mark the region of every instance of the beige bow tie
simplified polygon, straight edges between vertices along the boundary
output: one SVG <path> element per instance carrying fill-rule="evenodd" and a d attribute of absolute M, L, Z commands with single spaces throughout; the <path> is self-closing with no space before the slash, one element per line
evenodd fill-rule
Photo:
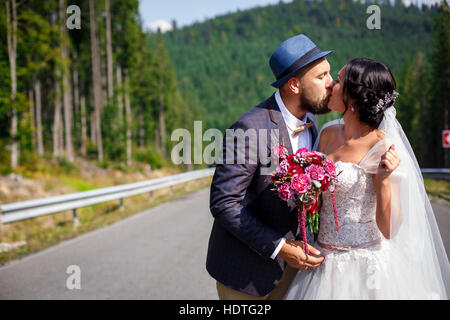
<path fill-rule="evenodd" d="M 301 132 L 307 129 L 308 129 L 314 125 L 314 122 L 309 122 L 311 123 L 308 123 L 299 127 L 293 131 L 291 135 L 293 136 L 291 137 L 294 137 Z"/>

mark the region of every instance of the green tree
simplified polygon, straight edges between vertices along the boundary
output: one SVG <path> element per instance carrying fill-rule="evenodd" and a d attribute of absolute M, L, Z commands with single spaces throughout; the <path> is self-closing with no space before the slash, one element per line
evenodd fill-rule
<path fill-rule="evenodd" d="M 400 94 L 396 104 L 397 113 L 397 117 L 403 128 L 414 150 L 420 164 L 425 165 L 426 146 L 425 142 L 430 133 L 429 127 L 425 125 L 428 121 L 429 107 L 429 85 L 426 61 L 423 53 L 419 51 L 414 59 L 406 62 L 405 67 L 400 79 L 398 86 L 398 90 Z"/>
<path fill-rule="evenodd" d="M 442 148 L 442 130 L 449 130 L 450 117 L 449 108 L 450 80 L 450 15 L 448 1 L 444 0 L 439 7 L 438 14 L 435 20 L 434 33 L 435 46 L 432 58 L 432 72 L 431 95 L 431 116 L 433 131 L 433 139 L 429 140 L 430 149 L 428 154 L 433 154 L 435 167 L 450 167 L 450 150 Z"/>

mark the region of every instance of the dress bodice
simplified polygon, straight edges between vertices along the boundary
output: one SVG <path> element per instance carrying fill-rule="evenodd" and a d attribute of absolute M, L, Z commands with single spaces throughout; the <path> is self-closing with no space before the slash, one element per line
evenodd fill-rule
<path fill-rule="evenodd" d="M 340 231 L 336 230 L 331 192 L 325 191 L 322 196 L 323 204 L 320 213 L 320 224 L 318 241 L 322 243 L 337 246 L 358 246 L 383 238 L 376 224 L 376 196 L 373 175 L 367 173 L 362 166 L 349 162 L 337 161 L 335 164 L 337 173 L 342 172 L 337 176 L 335 193 Z"/>

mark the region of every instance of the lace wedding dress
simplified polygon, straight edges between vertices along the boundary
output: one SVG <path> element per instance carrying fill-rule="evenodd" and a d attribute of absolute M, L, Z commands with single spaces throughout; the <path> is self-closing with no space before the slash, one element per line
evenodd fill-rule
<path fill-rule="evenodd" d="M 320 224 L 318 240 L 312 245 L 318 249 L 325 258 L 324 262 L 317 268 L 308 270 L 299 270 L 285 297 L 289 300 L 318 299 L 447 299 L 447 294 L 442 279 L 435 270 L 421 266 L 421 259 L 435 259 L 430 256 L 423 257 L 412 254 L 414 248 L 403 256 L 403 248 L 395 246 L 395 242 L 384 238 L 376 224 L 376 194 L 373 178 L 374 166 L 379 163 L 379 155 L 390 146 L 386 139 L 376 144 L 359 164 L 339 161 L 335 162 L 336 172 L 343 171 L 337 178 L 337 184 L 335 192 L 340 230 L 336 230 L 332 200 L 329 191 L 322 193 L 323 204 L 320 213 Z M 417 248 L 417 254 L 421 255 L 427 248 Z M 437 274 L 425 277 L 421 275 L 429 273 Z M 402 207 L 404 216 L 407 209 Z M 447 269 L 442 271 L 448 276 Z"/>
<path fill-rule="evenodd" d="M 386 260 L 386 250 L 389 250 L 378 228 L 375 220 L 376 198 L 373 180 L 371 175 L 365 173 L 364 168 L 356 164 L 339 161 L 335 163 L 337 172 L 343 171 L 337 178 L 337 187 L 335 192 L 340 230 L 336 232 L 333 207 L 329 191 L 323 194 L 323 204 L 320 214 L 320 228 L 318 242 L 334 248 L 325 249 L 317 244 L 313 245 L 326 257 L 321 266 L 312 270 L 299 271 L 288 292 L 285 299 L 377 299 L 376 280 L 377 276 L 382 275 Z"/>

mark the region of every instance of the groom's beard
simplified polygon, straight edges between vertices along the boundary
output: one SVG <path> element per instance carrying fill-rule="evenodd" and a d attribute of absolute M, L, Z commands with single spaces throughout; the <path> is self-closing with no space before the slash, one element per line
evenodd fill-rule
<path fill-rule="evenodd" d="M 317 102 L 314 102 L 307 98 L 305 94 L 302 94 L 300 99 L 301 103 L 301 108 L 304 110 L 313 114 L 323 114 L 327 113 L 331 111 L 328 107 L 328 105 L 331 95 L 331 90 L 324 98 Z"/>

